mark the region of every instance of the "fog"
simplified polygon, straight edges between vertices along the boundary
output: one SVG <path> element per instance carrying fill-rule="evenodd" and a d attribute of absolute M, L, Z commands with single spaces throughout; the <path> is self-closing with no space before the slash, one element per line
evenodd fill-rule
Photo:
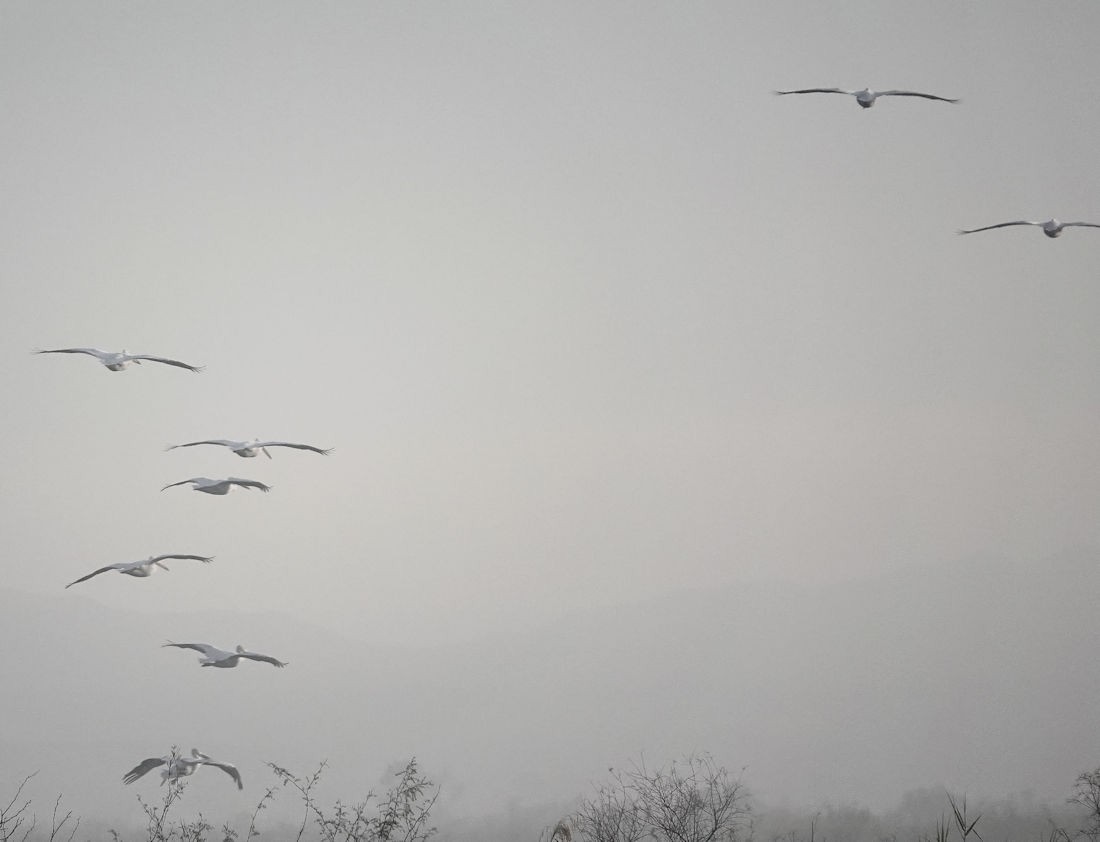
<path fill-rule="evenodd" d="M 249 809 L 271 783 L 268 761 L 305 773 L 325 758 L 332 800 L 377 789 L 412 756 L 442 789 L 437 811 L 450 821 L 563 812 L 613 767 L 705 751 L 744 778 L 761 803 L 811 811 L 826 803 L 890 811 L 907 792 L 942 786 L 996 800 L 1019 792 L 1061 806 L 1077 774 L 1100 763 L 1091 716 L 1100 496 L 1095 263 L 1100 231 L 1074 227 L 1054 241 L 1024 226 L 959 237 L 955 230 L 1020 219 L 1100 220 L 1094 98 L 1096 3 L 933 2 L 910 8 L 855 0 L 829 6 L 807 3 L 302 4 L 7 3 L 0 10 L 0 302 L 6 460 L 0 510 L 7 559 L 0 600 L 6 691 L 0 706 L 0 801 L 28 774 L 38 808 L 59 794 L 86 819 L 132 828 L 157 776 L 125 788 L 120 777 L 141 759 L 193 747 L 240 766 L 245 793 L 212 769 L 191 779 L 184 804 L 214 818 Z M 246 647 L 290 662 L 201 670 L 192 652 L 160 648 L 167 639 Z M 868 110 L 838 95 L 772 96 L 772 90 L 824 86 L 916 89 L 962 100 L 957 104 L 890 96 Z M 89 356 L 29 353 L 71 347 L 123 348 L 206 366 L 200 375 L 153 362 L 110 373 Z M 64 585 L 101 566 L 173 552 L 215 556 L 210 565 L 181 560 L 148 580 L 106 573 L 66 590 Z M 328 456 L 286 449 L 244 460 L 217 446 L 164 450 L 186 441 L 256 437 L 334 448 Z M 161 486 L 194 476 L 255 478 L 273 489 L 214 496 Z"/>

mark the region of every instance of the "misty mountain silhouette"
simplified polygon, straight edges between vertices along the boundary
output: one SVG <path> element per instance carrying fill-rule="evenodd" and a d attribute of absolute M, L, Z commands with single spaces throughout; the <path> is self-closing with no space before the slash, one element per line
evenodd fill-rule
<path fill-rule="evenodd" d="M 349 800 L 376 783 L 380 769 L 415 754 L 457 810 L 490 811 L 511 800 L 533 803 L 581 794 L 615 766 L 641 755 L 657 764 L 689 751 L 707 750 L 732 769 L 743 767 L 750 789 L 771 801 L 841 799 L 885 806 L 909 788 L 939 781 L 985 794 L 1032 789 L 1063 799 L 1076 773 L 1100 762 L 1094 715 L 1100 680 L 1093 656 L 1100 641 L 1095 618 L 1100 576 L 1095 550 L 1083 550 L 1024 565 L 991 560 L 903 570 L 843 583 L 816 586 L 752 583 L 702 591 L 682 591 L 645 603 L 565 613 L 556 623 L 428 649 L 375 647 L 281 615 L 201 611 L 157 616 L 111 610 L 72 592 L 53 597 L 0 589 L 0 629 L 6 692 L 0 731 L 4 783 L 40 768 L 40 785 L 64 792 L 76 812 L 135 811 L 134 795 L 117 780 L 135 761 L 178 745 L 199 745 L 237 765 L 256 797 L 272 781 L 262 762 L 270 760 L 306 773 L 327 757 L 333 793 Z M 291 663 L 285 670 L 212 671 L 165 654 L 161 642 L 195 636 L 279 652 Z M 204 795 L 221 804 L 226 794 L 211 786 Z"/>

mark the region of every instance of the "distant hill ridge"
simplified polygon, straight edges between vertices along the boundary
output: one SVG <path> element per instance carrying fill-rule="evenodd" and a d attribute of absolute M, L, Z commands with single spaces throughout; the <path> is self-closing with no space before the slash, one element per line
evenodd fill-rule
<path fill-rule="evenodd" d="M 1078 550 L 1026 565 L 984 560 L 897 571 L 827 586 L 759 583 L 674 592 L 644 603 L 564 612 L 556 622 L 428 648 L 374 647 L 284 615 L 207 611 L 160 615 L 109 609 L 75 593 L 55 598 L 0 588 L 0 631 L 6 688 L 0 723 L 3 783 L 40 768 L 39 786 L 73 794 L 75 812 L 133 811 L 134 789 L 122 787 L 118 777 L 138 760 L 178 743 L 217 753 L 240 766 L 251 795 L 270 782 L 267 759 L 304 771 L 328 757 L 332 788 L 358 790 L 391 762 L 415 754 L 457 810 L 489 811 L 514 798 L 536 802 L 580 794 L 612 766 L 644 754 L 657 762 L 692 750 L 707 750 L 733 769 L 743 767 L 751 789 L 772 801 L 855 800 L 884 807 L 908 789 L 939 780 L 962 789 L 991 794 L 1029 789 L 1064 797 L 1076 772 L 1100 765 L 1100 739 L 1094 726 L 1100 678 L 1094 658 L 1100 639 L 1096 613 L 1100 568 L 1095 550 Z M 199 669 L 197 661 L 159 645 L 169 638 L 262 648 L 291 662 L 285 671 L 248 663 L 231 672 Z M 196 775 L 195 784 L 215 806 L 230 795 Z"/>

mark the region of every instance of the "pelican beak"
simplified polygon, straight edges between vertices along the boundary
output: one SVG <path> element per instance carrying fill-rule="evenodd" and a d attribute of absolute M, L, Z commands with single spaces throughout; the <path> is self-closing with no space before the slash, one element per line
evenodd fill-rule
<path fill-rule="evenodd" d="M 272 457 L 267 448 L 261 448 L 267 457 L 267 458 L 271 459 Z"/>

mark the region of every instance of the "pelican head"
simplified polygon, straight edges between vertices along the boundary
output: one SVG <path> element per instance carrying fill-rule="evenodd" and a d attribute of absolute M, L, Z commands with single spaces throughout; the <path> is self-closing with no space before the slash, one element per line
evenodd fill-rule
<path fill-rule="evenodd" d="M 1043 224 L 1043 231 L 1045 235 L 1051 238 L 1058 238 L 1063 232 L 1063 226 L 1055 217 Z"/>

